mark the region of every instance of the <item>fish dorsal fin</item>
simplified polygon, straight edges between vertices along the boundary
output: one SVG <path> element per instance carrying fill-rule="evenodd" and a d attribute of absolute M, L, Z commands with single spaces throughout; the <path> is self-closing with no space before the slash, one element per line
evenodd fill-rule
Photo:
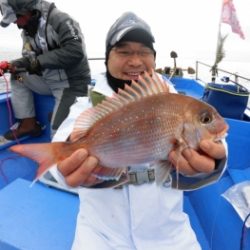
<path fill-rule="evenodd" d="M 157 94 L 163 92 L 169 92 L 168 85 L 164 81 L 160 79 L 158 75 L 153 71 L 151 76 L 146 72 L 141 76 L 139 78 L 138 82 L 132 81 L 130 86 L 126 84 L 123 90 L 121 89 L 118 90 L 118 93 L 114 93 L 112 97 L 108 97 L 100 103 L 95 106 L 84 111 L 80 115 L 76 120 L 73 132 L 72 131 L 71 138 L 72 140 L 76 140 L 85 136 L 90 128 L 98 121 L 108 115 L 126 105 L 132 102 L 137 101 L 145 97 Z"/>

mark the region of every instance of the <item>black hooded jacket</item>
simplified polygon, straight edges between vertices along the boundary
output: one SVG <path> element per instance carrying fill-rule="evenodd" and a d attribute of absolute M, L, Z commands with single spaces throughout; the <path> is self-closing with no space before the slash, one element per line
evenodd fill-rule
<path fill-rule="evenodd" d="M 22 33 L 23 43 L 23 54 L 27 54 L 30 51 L 35 52 L 38 59 L 43 70 L 43 76 L 47 79 L 49 79 L 54 82 L 67 79 L 69 83 L 71 90 L 76 91 L 77 95 L 83 95 L 87 94 L 87 85 L 91 82 L 90 71 L 85 45 L 84 38 L 78 23 L 67 14 L 58 10 L 54 4 L 43 0 L 8 0 L 8 2 L 15 12 L 21 14 L 31 10 L 39 10 L 44 24 L 43 27 L 38 28 L 39 37 L 43 37 L 43 45 L 38 46 L 38 41 L 34 38 L 27 35 L 24 30 Z"/>

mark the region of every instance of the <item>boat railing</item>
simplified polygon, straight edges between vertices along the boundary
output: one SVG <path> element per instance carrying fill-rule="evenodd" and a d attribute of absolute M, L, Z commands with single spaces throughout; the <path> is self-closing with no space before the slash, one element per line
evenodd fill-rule
<path fill-rule="evenodd" d="M 200 81 L 206 84 L 206 83 L 211 82 L 222 82 L 231 83 L 239 86 L 239 87 L 247 89 L 249 92 L 250 86 L 250 78 L 245 77 L 240 75 L 237 73 L 233 73 L 229 71 L 216 67 L 215 71 L 215 75 L 212 74 L 213 66 L 210 65 L 206 63 L 200 61 L 196 61 L 195 74 L 195 79 Z M 206 67 L 207 71 L 202 70 L 202 67 Z"/>
<path fill-rule="evenodd" d="M 223 82 L 232 83 L 245 88 L 250 92 L 250 78 L 244 77 L 237 73 L 233 73 L 229 71 L 220 68 L 216 68 L 216 77 L 212 76 L 212 68 L 214 67 L 206 63 L 199 61 L 195 61 L 195 70 L 191 67 L 184 69 L 176 66 L 176 61 L 175 63 L 175 67 L 166 67 L 163 69 L 157 69 L 158 72 L 168 75 L 171 78 L 175 76 L 183 77 L 185 71 L 189 75 L 194 75 L 195 79 L 199 81 L 205 85 L 210 82 Z M 104 65 L 105 57 L 91 57 L 88 58 L 91 68 L 96 68 L 96 73 L 94 69 L 91 73 L 95 74 L 105 69 L 105 63 Z M 11 91 L 6 90 L 5 85 L 1 84 L 3 81 L 3 79 L 0 79 L 0 93 L 5 93 Z M 9 79 L 9 75 L 7 75 L 7 79 Z M 10 84 L 9 87 L 10 89 Z"/>
<path fill-rule="evenodd" d="M 89 61 L 97 61 L 102 60 L 103 61 L 106 59 L 102 57 L 94 57 L 92 58 L 88 58 Z"/>

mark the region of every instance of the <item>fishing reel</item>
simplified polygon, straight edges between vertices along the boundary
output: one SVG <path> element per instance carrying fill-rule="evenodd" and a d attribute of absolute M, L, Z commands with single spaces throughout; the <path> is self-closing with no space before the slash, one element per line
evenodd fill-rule
<path fill-rule="evenodd" d="M 14 74 L 15 79 L 21 81 L 22 81 L 22 76 L 21 76 L 18 74 L 26 71 L 28 71 L 24 68 L 15 67 L 13 64 L 7 61 L 1 61 L 0 64 L 0 77 L 4 75 L 6 73 L 10 73 Z"/>
<path fill-rule="evenodd" d="M 0 64 L 0 76 L 9 71 L 10 69 L 10 63 L 7 61 L 1 61 Z"/>
<path fill-rule="evenodd" d="M 6 73 L 19 73 L 25 71 L 23 68 L 18 69 L 18 68 L 13 67 L 11 63 L 7 61 L 1 61 L 0 64 L 0 77 L 4 75 Z M 14 78 L 20 82 L 24 81 L 23 80 L 22 76 L 21 76 L 17 74 L 13 77 L 16 77 Z"/>

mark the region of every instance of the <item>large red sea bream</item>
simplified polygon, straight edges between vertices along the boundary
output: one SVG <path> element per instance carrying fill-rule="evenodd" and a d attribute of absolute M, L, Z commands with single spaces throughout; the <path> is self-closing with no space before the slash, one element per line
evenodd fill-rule
<path fill-rule="evenodd" d="M 189 147 L 197 149 L 200 140 L 207 139 L 215 141 L 220 139 L 225 136 L 228 126 L 223 119 L 212 106 L 191 97 L 173 93 L 169 93 L 168 85 L 163 81 L 154 73 L 150 76 L 146 72 L 137 82 L 133 81 L 131 86 L 127 85 L 124 90 L 119 90 L 119 92 L 96 106 L 85 111 L 77 118 L 74 129 L 71 135 L 72 141 L 66 142 L 59 142 L 39 144 L 25 144 L 12 146 L 11 150 L 38 162 L 39 166 L 36 179 L 46 172 L 52 165 L 61 161 L 72 154 L 76 150 L 83 147 L 87 149 L 90 154 L 98 158 L 101 166 L 105 167 L 101 172 L 102 178 L 108 177 L 111 172 L 118 174 L 128 167 L 136 164 L 151 163 L 155 162 L 156 183 L 163 182 L 169 171 L 169 165 L 167 160 L 169 152 L 174 148 L 181 152 L 184 148 Z M 110 168 L 114 168 L 117 171 L 105 171 Z"/>

